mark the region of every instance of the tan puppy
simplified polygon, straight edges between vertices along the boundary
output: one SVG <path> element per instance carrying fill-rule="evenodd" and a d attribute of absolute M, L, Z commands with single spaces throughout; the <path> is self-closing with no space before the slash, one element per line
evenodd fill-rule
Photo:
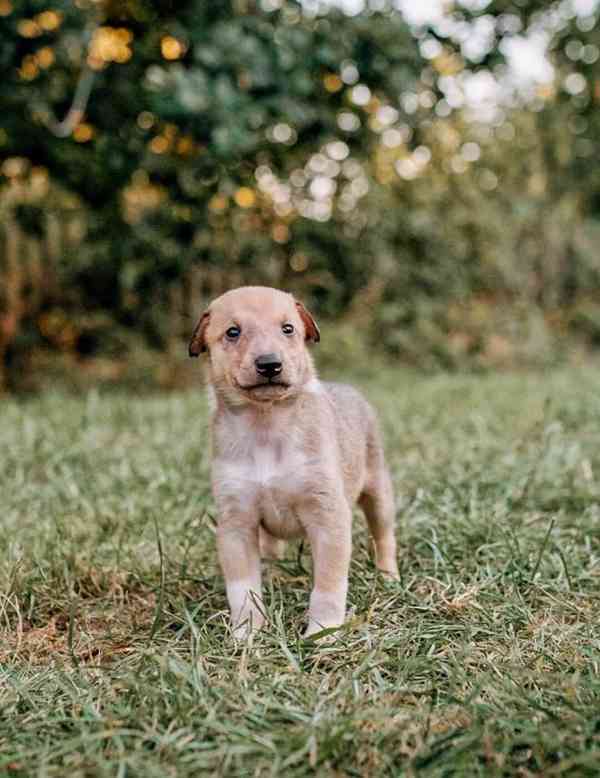
<path fill-rule="evenodd" d="M 352 506 L 358 501 L 365 513 L 374 542 L 377 568 L 393 577 L 398 576 L 394 530 L 394 499 L 374 411 L 360 394 L 348 385 L 319 382 L 306 343 L 319 341 L 319 329 L 309 312 L 288 293 L 265 287 L 242 287 L 228 292 L 212 302 L 195 327 L 188 351 L 191 357 L 207 351 L 209 389 L 213 406 L 212 425 L 213 454 L 212 485 L 218 512 L 217 540 L 235 637 L 243 637 L 262 626 L 265 617 L 261 599 L 261 556 L 280 557 L 286 539 L 305 536 L 310 543 L 313 559 L 314 586 L 310 598 L 306 636 L 344 623 L 351 547 Z"/>

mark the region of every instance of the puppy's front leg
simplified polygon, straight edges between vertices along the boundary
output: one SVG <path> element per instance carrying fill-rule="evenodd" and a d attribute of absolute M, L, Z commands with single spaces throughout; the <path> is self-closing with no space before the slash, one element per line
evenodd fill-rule
<path fill-rule="evenodd" d="M 351 529 L 352 513 L 345 499 L 341 496 L 336 502 L 334 510 L 325 516 L 313 515 L 307 529 L 307 534 L 310 542 L 313 559 L 313 589 L 310 596 L 307 628 L 305 638 L 326 628 L 341 626 L 345 620 L 346 602 L 351 551 Z"/>
<path fill-rule="evenodd" d="M 225 519 L 217 526 L 217 544 L 220 563 L 224 576 L 235 639 L 244 639 L 263 625 L 264 619 L 261 597 L 261 576 L 258 533 L 257 525 L 241 526 L 239 522 Z"/>

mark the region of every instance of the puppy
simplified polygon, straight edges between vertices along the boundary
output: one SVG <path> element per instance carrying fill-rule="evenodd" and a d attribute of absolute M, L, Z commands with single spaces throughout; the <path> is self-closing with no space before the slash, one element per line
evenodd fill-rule
<path fill-rule="evenodd" d="M 189 345 L 189 356 L 208 355 L 208 381 L 212 410 L 212 485 L 218 513 L 217 536 L 218 554 L 224 576 L 235 638 L 244 638 L 264 624 L 265 612 L 261 600 L 261 557 L 280 558 L 286 539 L 307 537 L 313 557 L 313 587 L 310 597 L 306 636 L 344 623 L 351 549 L 352 507 L 357 501 L 364 511 L 374 543 L 377 568 L 395 579 L 398 575 L 394 529 L 394 499 L 375 413 L 359 392 L 347 385 L 319 382 L 306 345 L 320 341 L 319 329 L 309 311 L 289 293 L 267 287 L 243 287 L 229 291 L 213 301 L 197 323 Z"/>

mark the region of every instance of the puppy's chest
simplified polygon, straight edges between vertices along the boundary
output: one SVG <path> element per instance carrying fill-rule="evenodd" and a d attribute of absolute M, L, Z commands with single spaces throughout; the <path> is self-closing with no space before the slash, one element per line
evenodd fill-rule
<path fill-rule="evenodd" d="M 296 531 L 298 504 L 306 490 L 309 460 L 296 442 L 281 435 L 266 435 L 239 440 L 237 445 L 229 450 L 226 456 L 218 458 L 214 464 L 214 484 L 217 494 L 222 497 L 235 497 L 241 506 L 257 511 L 265 527 L 277 535 L 287 535 Z"/>

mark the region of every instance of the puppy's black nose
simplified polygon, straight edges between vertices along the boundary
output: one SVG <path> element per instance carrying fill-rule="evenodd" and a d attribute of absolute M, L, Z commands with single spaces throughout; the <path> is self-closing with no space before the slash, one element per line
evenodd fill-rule
<path fill-rule="evenodd" d="M 268 354 L 260 355 L 255 360 L 255 364 L 257 373 L 264 377 L 271 378 L 282 372 L 282 362 L 276 354 L 270 353 Z"/>

